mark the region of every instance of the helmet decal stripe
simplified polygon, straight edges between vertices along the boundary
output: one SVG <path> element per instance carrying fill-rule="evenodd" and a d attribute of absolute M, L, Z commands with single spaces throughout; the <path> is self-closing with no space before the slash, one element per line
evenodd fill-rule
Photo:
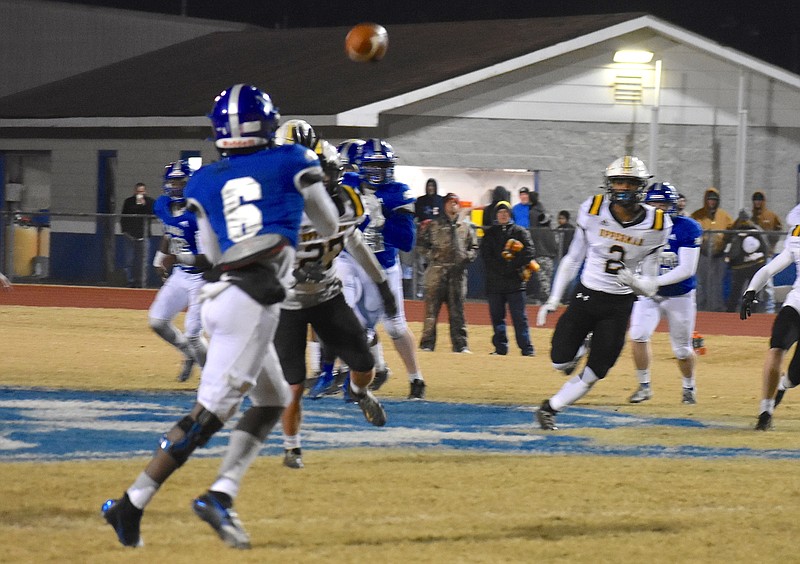
<path fill-rule="evenodd" d="M 232 137 L 242 137 L 239 119 L 239 97 L 243 84 L 237 84 L 232 87 L 228 101 L 228 118 L 231 130 L 230 135 Z"/>

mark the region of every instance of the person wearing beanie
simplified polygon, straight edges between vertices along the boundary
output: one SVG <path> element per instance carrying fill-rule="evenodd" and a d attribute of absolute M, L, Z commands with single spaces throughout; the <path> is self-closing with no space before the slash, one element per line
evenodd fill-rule
<path fill-rule="evenodd" d="M 459 214 L 460 199 L 455 193 L 448 193 L 443 199 L 443 213 L 430 221 L 422 232 L 417 248 L 429 263 L 424 277 L 425 295 L 425 318 L 420 343 L 420 350 L 431 352 L 435 349 L 437 322 L 439 312 L 443 303 L 447 303 L 452 351 L 458 353 L 469 353 L 466 323 L 464 313 L 466 271 L 469 264 L 476 258 L 478 246 L 476 230 L 470 222 Z"/>
<path fill-rule="evenodd" d="M 727 271 L 727 265 L 725 261 L 725 248 L 729 239 L 723 231 L 731 229 L 734 221 L 730 214 L 719 207 L 720 193 L 716 187 L 709 187 L 704 194 L 704 206 L 692 212 L 691 217 L 699 222 L 704 232 L 697 272 L 698 281 L 697 286 L 697 307 L 699 311 L 725 311 L 725 305 L 723 297 L 723 284 Z"/>
<path fill-rule="evenodd" d="M 511 217 L 511 204 L 507 201 L 498 201 L 495 206 L 496 219 L 495 224 L 485 230 L 480 250 L 481 259 L 484 263 L 486 276 L 486 291 L 493 331 L 492 343 L 495 350 L 490 354 L 507 355 L 509 347 L 505 319 L 507 305 L 510 312 L 515 333 L 516 342 L 523 356 L 535 356 L 534 347 L 530 339 L 530 333 L 525 305 L 526 299 L 525 292 L 529 266 L 534 257 L 535 250 L 528 230 L 514 223 Z"/>

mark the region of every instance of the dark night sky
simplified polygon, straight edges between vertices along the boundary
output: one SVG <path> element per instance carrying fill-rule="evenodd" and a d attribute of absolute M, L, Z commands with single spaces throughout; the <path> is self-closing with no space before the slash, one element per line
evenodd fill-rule
<path fill-rule="evenodd" d="M 113 7 L 152 12 L 176 14 L 184 13 L 188 16 L 246 22 L 265 27 L 304 27 L 347 26 L 363 21 L 375 21 L 384 25 L 403 23 L 523 18 L 601 13 L 647 12 L 689 30 L 794 72 L 800 74 L 800 0 L 768 0 L 738 1 L 728 0 L 658 1 L 648 0 L 496 0 L 482 1 L 476 0 L 350 0 L 116 0 L 56 0 L 69 3 Z"/>

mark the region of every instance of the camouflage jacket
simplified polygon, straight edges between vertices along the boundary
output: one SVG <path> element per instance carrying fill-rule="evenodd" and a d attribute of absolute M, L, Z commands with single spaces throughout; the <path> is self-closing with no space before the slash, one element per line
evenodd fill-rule
<path fill-rule="evenodd" d="M 418 240 L 418 249 L 428 260 L 432 264 L 436 266 L 465 266 L 476 258 L 478 245 L 475 227 L 465 218 L 449 219 L 445 213 L 425 224 L 421 229 Z"/>

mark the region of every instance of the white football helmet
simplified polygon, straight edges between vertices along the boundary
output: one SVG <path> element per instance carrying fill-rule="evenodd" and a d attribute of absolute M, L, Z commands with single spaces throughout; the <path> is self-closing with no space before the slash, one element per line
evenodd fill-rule
<path fill-rule="evenodd" d="M 645 188 L 649 180 L 652 176 L 643 162 L 637 157 L 627 155 L 614 161 L 605 169 L 605 184 L 609 200 L 613 203 L 617 203 L 623 205 L 634 205 L 643 201 L 645 194 Z M 612 190 L 611 185 L 616 178 L 635 183 L 635 188 L 631 190 L 620 191 Z"/>
<path fill-rule="evenodd" d="M 317 141 L 317 136 L 313 128 L 308 122 L 298 119 L 291 119 L 283 123 L 277 130 L 275 136 L 275 145 L 298 144 L 313 150 Z"/>
<path fill-rule="evenodd" d="M 339 182 L 343 169 L 339 153 L 334 145 L 323 139 L 319 139 L 314 147 L 314 151 L 319 158 L 324 172 L 326 176 L 325 180 L 325 184 L 329 192 L 332 192 Z"/>

